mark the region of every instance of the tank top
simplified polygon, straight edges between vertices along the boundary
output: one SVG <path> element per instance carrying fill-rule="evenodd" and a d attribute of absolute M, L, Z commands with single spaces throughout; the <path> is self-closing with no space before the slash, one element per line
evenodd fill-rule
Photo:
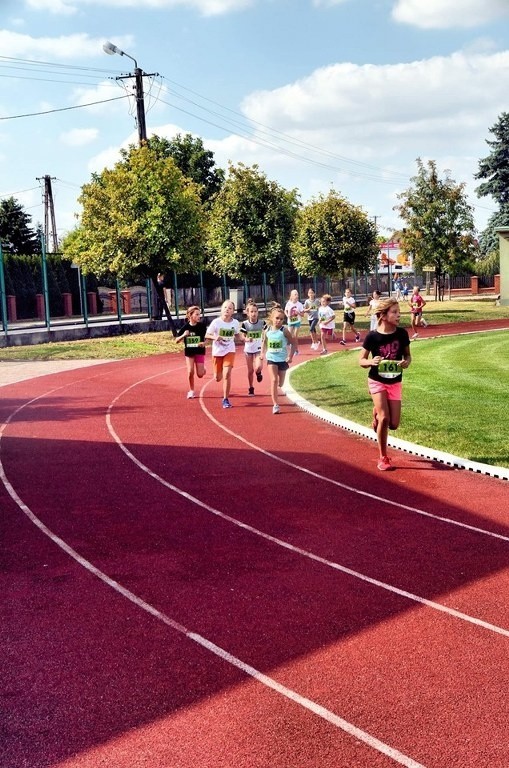
<path fill-rule="evenodd" d="M 267 355 L 266 353 L 267 360 L 274 362 L 285 362 L 287 359 L 287 349 L 288 343 L 283 330 L 270 330 L 266 331 L 267 345 Z"/>

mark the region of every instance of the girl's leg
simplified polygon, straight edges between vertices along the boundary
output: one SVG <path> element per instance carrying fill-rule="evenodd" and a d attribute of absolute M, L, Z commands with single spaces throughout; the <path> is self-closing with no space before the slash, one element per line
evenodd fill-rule
<path fill-rule="evenodd" d="M 185 357 L 186 362 L 187 372 L 188 373 L 189 389 L 190 391 L 194 391 L 194 357 Z"/>
<path fill-rule="evenodd" d="M 281 389 L 282 388 L 284 384 L 286 375 L 286 371 L 284 370 L 279 370 L 278 373 L 278 385 Z"/>
<path fill-rule="evenodd" d="M 225 366 L 223 369 L 223 397 L 228 400 L 229 396 L 231 387 L 231 380 L 232 366 Z"/>
<path fill-rule="evenodd" d="M 401 400 L 388 400 L 389 418 L 389 429 L 396 430 L 399 426 L 401 414 Z"/>
<path fill-rule="evenodd" d="M 256 374 L 257 381 L 261 381 L 262 379 L 262 374 L 263 362 L 258 353 L 254 358 L 253 365 L 255 376 Z"/>
<path fill-rule="evenodd" d="M 380 455 L 382 457 L 387 455 L 387 441 L 390 419 L 391 415 L 386 392 L 381 392 L 372 394 L 372 398 L 374 406 L 374 421 L 373 426 L 376 427 L 377 438 Z"/>
<path fill-rule="evenodd" d="M 278 404 L 278 391 L 279 375 L 278 367 L 273 364 L 269 364 L 268 367 L 270 379 L 270 388 L 272 401 L 274 406 Z"/>
<path fill-rule="evenodd" d="M 321 340 L 322 350 L 326 352 L 327 350 L 327 336 L 323 330 L 321 330 Z"/>
<path fill-rule="evenodd" d="M 202 378 L 205 374 L 206 373 L 205 366 L 204 362 L 201 362 L 195 361 L 195 371 L 198 378 Z"/>
<path fill-rule="evenodd" d="M 248 353 L 246 356 L 248 383 L 250 390 L 253 386 L 254 371 L 253 362 L 253 355 Z"/>

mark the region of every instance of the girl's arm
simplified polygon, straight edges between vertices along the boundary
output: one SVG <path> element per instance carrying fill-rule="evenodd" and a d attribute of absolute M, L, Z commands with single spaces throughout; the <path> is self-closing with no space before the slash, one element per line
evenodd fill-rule
<path fill-rule="evenodd" d="M 410 347 L 406 346 L 403 351 L 403 358 L 401 362 L 401 367 L 405 369 L 408 368 L 411 362 L 411 358 Z"/>
<path fill-rule="evenodd" d="M 288 342 L 291 347 L 291 352 L 288 358 L 287 357 L 287 362 L 290 363 L 297 350 L 297 346 L 295 338 L 285 326 L 283 330 L 285 336 Z"/>
<path fill-rule="evenodd" d="M 369 368 L 373 366 L 377 367 L 383 358 L 379 355 L 371 358 L 369 358 L 369 351 L 363 348 L 361 351 L 359 361 L 359 365 L 364 368 Z"/>
<path fill-rule="evenodd" d="M 264 356 L 266 352 L 267 347 L 267 343 L 266 328 L 263 332 L 262 339 L 262 343 L 261 350 L 258 356 L 262 359 Z"/>
<path fill-rule="evenodd" d="M 186 330 L 183 332 L 178 336 L 175 339 L 176 342 L 179 343 L 186 337 L 189 336 L 189 330 Z"/>

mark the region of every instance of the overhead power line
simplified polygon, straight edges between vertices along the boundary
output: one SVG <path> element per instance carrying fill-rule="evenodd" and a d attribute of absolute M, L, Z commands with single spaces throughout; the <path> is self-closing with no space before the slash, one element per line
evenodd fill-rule
<path fill-rule="evenodd" d="M 116 97 L 108 99 L 92 102 L 86 104 L 70 106 L 71 107 L 59 108 L 38 112 L 24 114 L 11 116 L 0 117 L 2 121 L 36 116 L 84 108 L 91 106 L 97 105 L 128 98 L 128 95 Z"/>

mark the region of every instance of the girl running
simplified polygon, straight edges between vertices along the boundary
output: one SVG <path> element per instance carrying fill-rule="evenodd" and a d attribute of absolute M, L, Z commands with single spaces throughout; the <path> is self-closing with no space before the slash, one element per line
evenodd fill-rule
<path fill-rule="evenodd" d="M 263 364 L 260 354 L 262 343 L 262 336 L 266 326 L 265 321 L 259 318 L 259 312 L 258 307 L 253 299 L 249 299 L 245 308 L 246 319 L 241 326 L 240 331 L 245 343 L 244 349 L 247 363 L 248 385 L 248 396 L 254 396 L 254 375 L 258 383 L 263 380 L 262 368 Z"/>
<path fill-rule="evenodd" d="M 400 307 L 398 301 L 392 297 L 380 300 L 376 313 L 378 320 L 377 329 L 369 332 L 364 340 L 359 362 L 361 367 L 368 369 L 368 388 L 373 401 L 373 428 L 377 434 L 379 452 L 378 469 L 382 471 L 392 469 L 391 461 L 387 454 L 388 429 L 398 429 L 401 413 L 402 383 L 402 371 L 411 364 L 410 342 L 407 330 L 399 327 L 400 315 Z"/>
<path fill-rule="evenodd" d="M 296 348 L 295 354 L 298 354 L 298 336 L 301 325 L 301 319 L 304 314 L 304 307 L 299 298 L 299 294 L 297 290 L 292 290 L 288 302 L 286 303 L 284 313 L 287 319 L 289 329 L 295 340 Z"/>
<path fill-rule="evenodd" d="M 288 368 L 292 358 L 296 353 L 296 339 L 291 333 L 288 328 L 284 326 L 285 314 L 281 308 L 275 307 L 270 311 L 268 318 L 268 324 L 263 340 L 261 358 L 266 356 L 271 385 L 271 394 L 273 405 L 273 414 L 280 414 L 278 399 L 278 388 L 283 386 Z"/>
<path fill-rule="evenodd" d="M 223 383 L 223 399 L 222 404 L 223 408 L 232 408 L 229 398 L 231 386 L 231 375 L 235 359 L 235 341 L 241 341 L 240 330 L 240 323 L 233 317 L 235 310 L 234 302 L 227 300 L 222 303 L 220 317 L 214 319 L 207 330 L 206 338 L 213 339 L 212 350 L 215 380 Z"/>
<path fill-rule="evenodd" d="M 342 300 L 344 312 L 343 319 L 342 339 L 339 343 L 344 346 L 346 345 L 346 334 L 347 330 L 351 330 L 355 335 L 355 341 L 360 342 L 360 336 L 355 327 L 355 315 L 356 301 L 352 294 L 350 289 L 346 289 Z"/>
<path fill-rule="evenodd" d="M 195 396 L 195 373 L 198 378 L 202 378 L 206 374 L 205 365 L 205 337 L 207 329 L 205 322 L 201 320 L 201 314 L 200 307 L 196 306 L 192 306 L 187 309 L 186 316 L 186 320 L 175 340 L 178 343 L 184 341 L 184 352 L 188 374 L 189 386 L 189 390 L 187 394 L 187 399 L 193 399 Z"/>
<path fill-rule="evenodd" d="M 311 338 L 311 350 L 316 351 L 320 346 L 317 332 L 319 301 L 316 297 L 315 290 L 311 287 L 308 291 L 308 297 L 304 303 L 304 311 L 308 314 L 309 330 Z"/>

